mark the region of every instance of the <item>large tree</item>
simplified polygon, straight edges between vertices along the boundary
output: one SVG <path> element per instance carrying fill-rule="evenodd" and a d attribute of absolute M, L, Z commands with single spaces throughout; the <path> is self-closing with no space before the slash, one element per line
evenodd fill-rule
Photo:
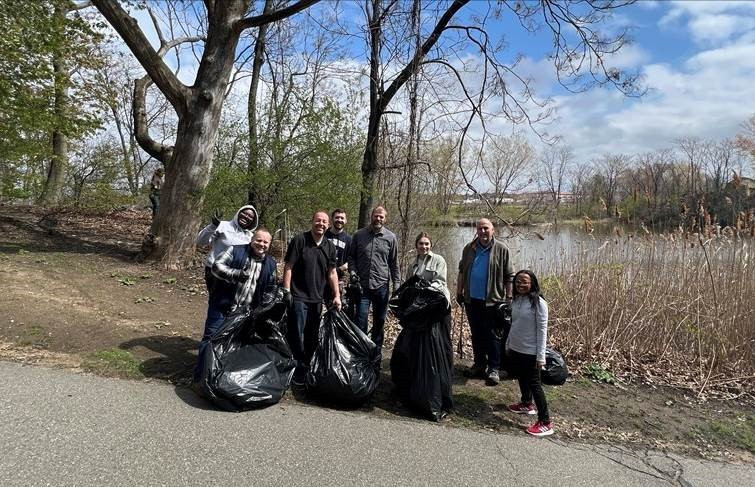
<path fill-rule="evenodd" d="M 161 196 L 161 204 L 142 249 L 143 257 L 161 260 L 166 267 L 173 268 L 189 265 L 194 254 L 194 239 L 200 223 L 199 214 L 212 167 L 213 151 L 226 90 L 232 69 L 240 36 L 246 29 L 257 27 L 286 18 L 314 4 L 320 0 L 301 0 L 284 8 L 248 17 L 253 2 L 249 0 L 204 0 L 207 29 L 196 78 L 190 87 L 182 83 L 152 46 L 134 18 L 115 0 L 93 0 L 94 5 L 118 33 L 177 114 L 178 128 L 174 146 L 157 152 L 165 166 L 166 179 Z M 144 137 L 139 137 L 140 144 L 150 155 L 154 152 Z"/>

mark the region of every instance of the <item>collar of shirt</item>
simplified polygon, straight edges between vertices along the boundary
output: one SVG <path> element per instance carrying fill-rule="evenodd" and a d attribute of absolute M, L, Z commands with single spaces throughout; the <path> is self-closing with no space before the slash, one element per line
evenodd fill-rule
<path fill-rule="evenodd" d="M 476 246 L 475 250 L 476 254 L 479 254 L 487 252 L 489 253 L 492 248 L 492 244 L 486 247 L 478 243 Z"/>

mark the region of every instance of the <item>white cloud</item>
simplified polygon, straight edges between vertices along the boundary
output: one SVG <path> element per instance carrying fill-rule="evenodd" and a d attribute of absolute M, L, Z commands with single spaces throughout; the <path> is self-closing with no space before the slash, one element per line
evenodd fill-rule
<path fill-rule="evenodd" d="M 669 12 L 660 19 L 659 26 L 666 27 L 682 21 L 687 21 L 686 27 L 690 32 L 694 41 L 704 45 L 728 40 L 739 34 L 746 33 L 755 28 L 755 2 L 747 1 L 677 1 L 672 3 Z"/>
<path fill-rule="evenodd" d="M 755 42 L 749 41 L 703 51 L 691 56 L 680 68 L 664 64 L 650 64 L 642 70 L 650 90 L 643 100 L 625 99 L 613 89 L 601 89 L 578 95 L 556 97 L 559 119 L 558 127 L 567 144 L 572 145 L 580 159 L 588 160 L 607 152 L 634 153 L 665 148 L 673 144 L 674 140 L 684 136 L 695 136 L 711 139 L 730 137 L 737 133 L 739 124 L 753 113 L 751 100 L 755 99 L 755 86 L 751 80 L 755 78 Z"/>

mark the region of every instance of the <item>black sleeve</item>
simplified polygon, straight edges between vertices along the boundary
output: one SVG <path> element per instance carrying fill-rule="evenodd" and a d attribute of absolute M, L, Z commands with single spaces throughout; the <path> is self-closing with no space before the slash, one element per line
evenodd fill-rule
<path fill-rule="evenodd" d="M 329 245 L 328 251 L 326 252 L 327 260 L 328 260 L 327 265 L 329 269 L 337 267 L 337 250 L 335 246 L 328 241 Z"/>
<path fill-rule="evenodd" d="M 285 258 L 284 257 L 284 262 L 292 266 L 297 262 L 300 256 L 301 252 L 301 240 L 300 235 L 296 235 L 291 241 L 288 246 Z"/>

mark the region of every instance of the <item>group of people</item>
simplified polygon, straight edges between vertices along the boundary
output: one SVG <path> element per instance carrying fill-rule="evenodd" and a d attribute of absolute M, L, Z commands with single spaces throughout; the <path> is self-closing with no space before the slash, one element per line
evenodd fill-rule
<path fill-rule="evenodd" d="M 345 231 L 347 216 L 343 209 L 313 213 L 310 230 L 294 235 L 285 252 L 282 286 L 289 309 L 289 343 L 297 363 L 292 384 L 302 386 L 315 349 L 324 303 L 340 310 L 343 304 L 344 283 L 359 289 L 353 311 L 355 324 L 368 334 L 369 313 L 372 309 L 371 340 L 381 349 L 384 339 L 384 328 L 391 286 L 396 290 L 402 283 L 398 265 L 398 245 L 396 236 L 385 227 L 388 214 L 383 206 L 372 209 L 369 225 L 350 235 Z M 477 221 L 475 238 L 464 247 L 458 267 L 456 301 L 465 311 L 471 331 L 473 362 L 469 375 L 485 379 L 487 385 L 496 386 L 501 379 L 502 358 L 505 358 L 507 373 L 517 377 L 521 393 L 520 401 L 507 407 L 512 413 L 538 415 L 538 420 L 526 430 L 534 436 L 549 436 L 553 431 L 539 373 L 544 366 L 547 337 L 548 306 L 541 294 L 536 276 L 529 270 L 514 271 L 508 248 L 495 234 L 495 227 L 488 218 Z M 268 253 L 272 238 L 271 231 L 258 226 L 258 212 L 252 205 L 241 206 L 231 221 L 222 221 L 216 212 L 211 222 L 198 233 L 196 243 L 211 248 L 205 260 L 205 278 L 209 295 L 207 316 L 199 356 L 227 316 L 243 307 L 255 308 L 265 288 L 277 282 L 276 262 Z M 447 282 L 446 259 L 432 251 L 432 238 L 423 231 L 415 239 L 416 256 L 407 268 L 405 279 L 418 275 L 447 296 L 449 307 L 441 329 L 450 334 L 451 296 Z M 511 325 L 502 336 L 499 332 L 502 313 L 511 312 Z M 203 367 L 199 362 L 195 371 L 195 380 Z"/>

